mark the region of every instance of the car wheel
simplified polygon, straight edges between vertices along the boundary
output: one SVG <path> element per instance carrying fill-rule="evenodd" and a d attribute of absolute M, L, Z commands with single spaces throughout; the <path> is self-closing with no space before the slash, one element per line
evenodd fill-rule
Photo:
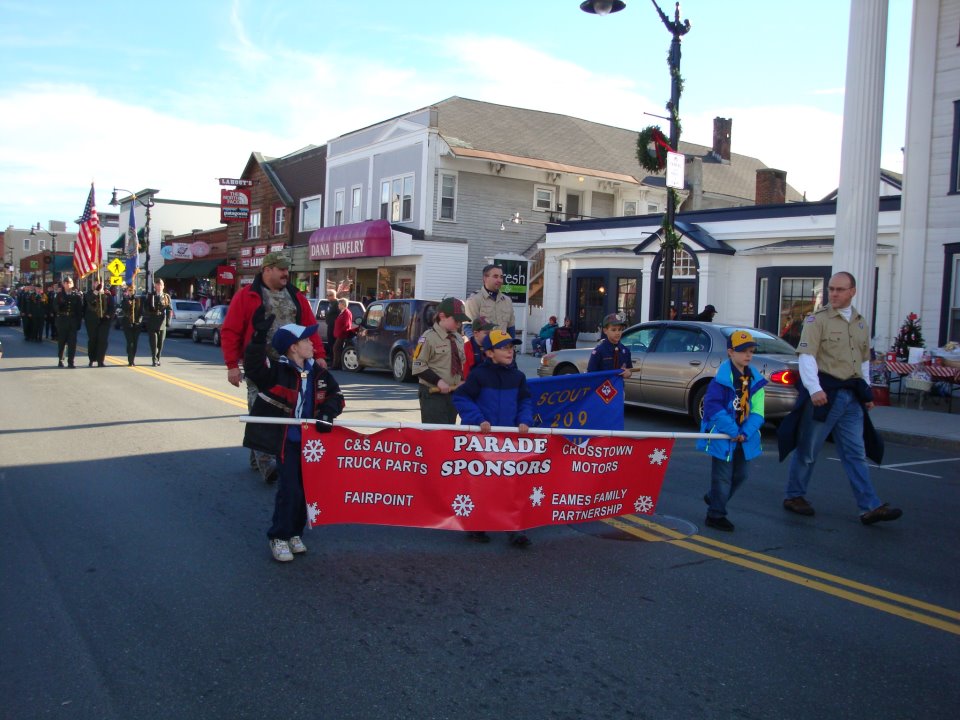
<path fill-rule="evenodd" d="M 200 343 L 201 341 L 198 330 L 195 327 L 192 331 L 192 338 L 194 343 Z"/>
<path fill-rule="evenodd" d="M 703 383 L 694 391 L 693 398 L 690 407 L 689 413 L 691 418 L 699 428 L 703 417 L 703 403 L 707 388 L 709 383 Z"/>
<path fill-rule="evenodd" d="M 578 374 L 579 372 L 578 368 L 574 365 L 569 363 L 561 363 L 554 371 L 554 376 L 564 375 L 571 374 Z"/>
<path fill-rule="evenodd" d="M 411 379 L 410 366 L 406 353 L 401 350 L 395 353 L 392 359 L 391 368 L 394 379 L 398 382 L 406 382 Z"/>
<path fill-rule="evenodd" d="M 344 370 L 351 372 L 360 372 L 362 368 L 359 363 L 359 358 L 355 347 L 349 346 L 343 349 L 341 360 L 341 365 Z"/>
<path fill-rule="evenodd" d="M 221 344 L 221 338 L 219 330 L 215 330 L 213 334 L 213 344 L 219 347 Z"/>

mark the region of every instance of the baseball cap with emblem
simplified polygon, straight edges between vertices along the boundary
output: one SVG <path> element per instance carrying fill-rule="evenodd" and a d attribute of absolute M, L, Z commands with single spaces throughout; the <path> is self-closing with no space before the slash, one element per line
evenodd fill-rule
<path fill-rule="evenodd" d="M 751 333 L 745 330 L 735 330 L 730 336 L 728 340 L 728 347 L 736 352 L 741 352 L 751 348 L 756 348 L 757 344 L 754 339 Z"/>
<path fill-rule="evenodd" d="M 605 328 L 612 325 L 617 325 L 625 327 L 626 323 L 620 314 L 612 313 L 605 316 L 602 323 L 602 327 Z"/>
<path fill-rule="evenodd" d="M 454 317 L 457 322 L 470 322 L 469 316 L 465 314 L 464 303 L 460 300 L 453 297 L 447 297 L 440 302 L 437 308 L 438 313 L 442 312 L 449 317 Z"/>
<path fill-rule="evenodd" d="M 512 337 L 509 333 L 497 328 L 493 328 L 483 342 L 483 346 L 485 350 L 490 350 L 515 345 L 520 345 L 521 341 Z"/>
<path fill-rule="evenodd" d="M 316 333 L 318 329 L 318 325 L 314 324 L 309 326 L 304 326 L 291 323 L 283 326 L 276 330 L 271 341 L 272 346 L 281 355 L 285 355 L 291 346 L 300 340 L 310 337 Z"/>
<path fill-rule="evenodd" d="M 264 256 L 262 264 L 262 268 L 275 267 L 282 269 L 289 269 L 291 265 L 290 259 L 281 253 L 277 252 L 271 252 Z"/>

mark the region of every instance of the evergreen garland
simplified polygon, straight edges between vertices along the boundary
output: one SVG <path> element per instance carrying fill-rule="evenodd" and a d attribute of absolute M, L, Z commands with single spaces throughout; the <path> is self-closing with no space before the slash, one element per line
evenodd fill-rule
<path fill-rule="evenodd" d="M 910 313 L 901 327 L 894 343 L 894 349 L 898 358 L 906 359 L 909 354 L 908 348 L 913 347 L 924 347 L 924 342 L 921 329 L 921 322 L 919 316 L 914 313 Z"/>

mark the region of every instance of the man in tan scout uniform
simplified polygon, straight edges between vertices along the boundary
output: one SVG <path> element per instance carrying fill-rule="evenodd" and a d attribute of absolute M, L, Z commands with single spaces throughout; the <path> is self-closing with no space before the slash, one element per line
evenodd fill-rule
<path fill-rule="evenodd" d="M 460 333 L 460 324 L 469 320 L 461 300 L 452 297 L 443 299 L 438 306 L 436 319 L 432 327 L 421 336 L 413 355 L 412 373 L 419 378 L 419 398 L 422 422 L 433 424 L 455 424 L 457 415 L 450 393 L 462 382 L 463 364 L 465 359 L 463 339 Z"/>
<path fill-rule="evenodd" d="M 872 485 L 866 463 L 865 438 L 865 413 L 874 407 L 872 393 L 869 385 L 870 333 L 867 321 L 852 305 L 857 283 L 851 273 L 839 272 L 830 278 L 828 289 L 830 305 L 805 318 L 798 348 L 801 380 L 803 385 L 797 407 L 781 426 L 781 440 L 790 419 L 797 419 L 795 452 L 791 461 L 783 506 L 787 511 L 806 516 L 814 516 L 814 509 L 805 497 L 818 454 L 828 436 L 832 432 L 837 451 L 859 508 L 861 522 L 866 525 L 899 519 L 901 510 L 880 501 Z M 867 432 L 874 432 L 867 418 Z"/>

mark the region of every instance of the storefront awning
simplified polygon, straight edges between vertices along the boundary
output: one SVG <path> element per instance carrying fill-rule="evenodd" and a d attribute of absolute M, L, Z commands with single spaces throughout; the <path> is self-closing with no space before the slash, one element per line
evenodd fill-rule
<path fill-rule="evenodd" d="M 329 260 L 362 257 L 389 257 L 392 253 L 392 230 L 389 222 L 385 220 L 377 220 L 323 228 L 314 231 L 309 238 L 309 260 Z"/>
<path fill-rule="evenodd" d="M 177 273 L 181 266 L 188 264 L 189 263 L 166 263 L 153 272 L 153 277 L 156 279 L 171 279 L 177 277 Z"/>
<path fill-rule="evenodd" d="M 154 274 L 155 278 L 178 279 L 189 279 L 201 277 L 211 277 L 215 272 L 217 267 L 223 263 L 224 259 L 206 259 L 204 260 L 194 260 L 183 262 L 169 262 L 160 267 Z"/>

